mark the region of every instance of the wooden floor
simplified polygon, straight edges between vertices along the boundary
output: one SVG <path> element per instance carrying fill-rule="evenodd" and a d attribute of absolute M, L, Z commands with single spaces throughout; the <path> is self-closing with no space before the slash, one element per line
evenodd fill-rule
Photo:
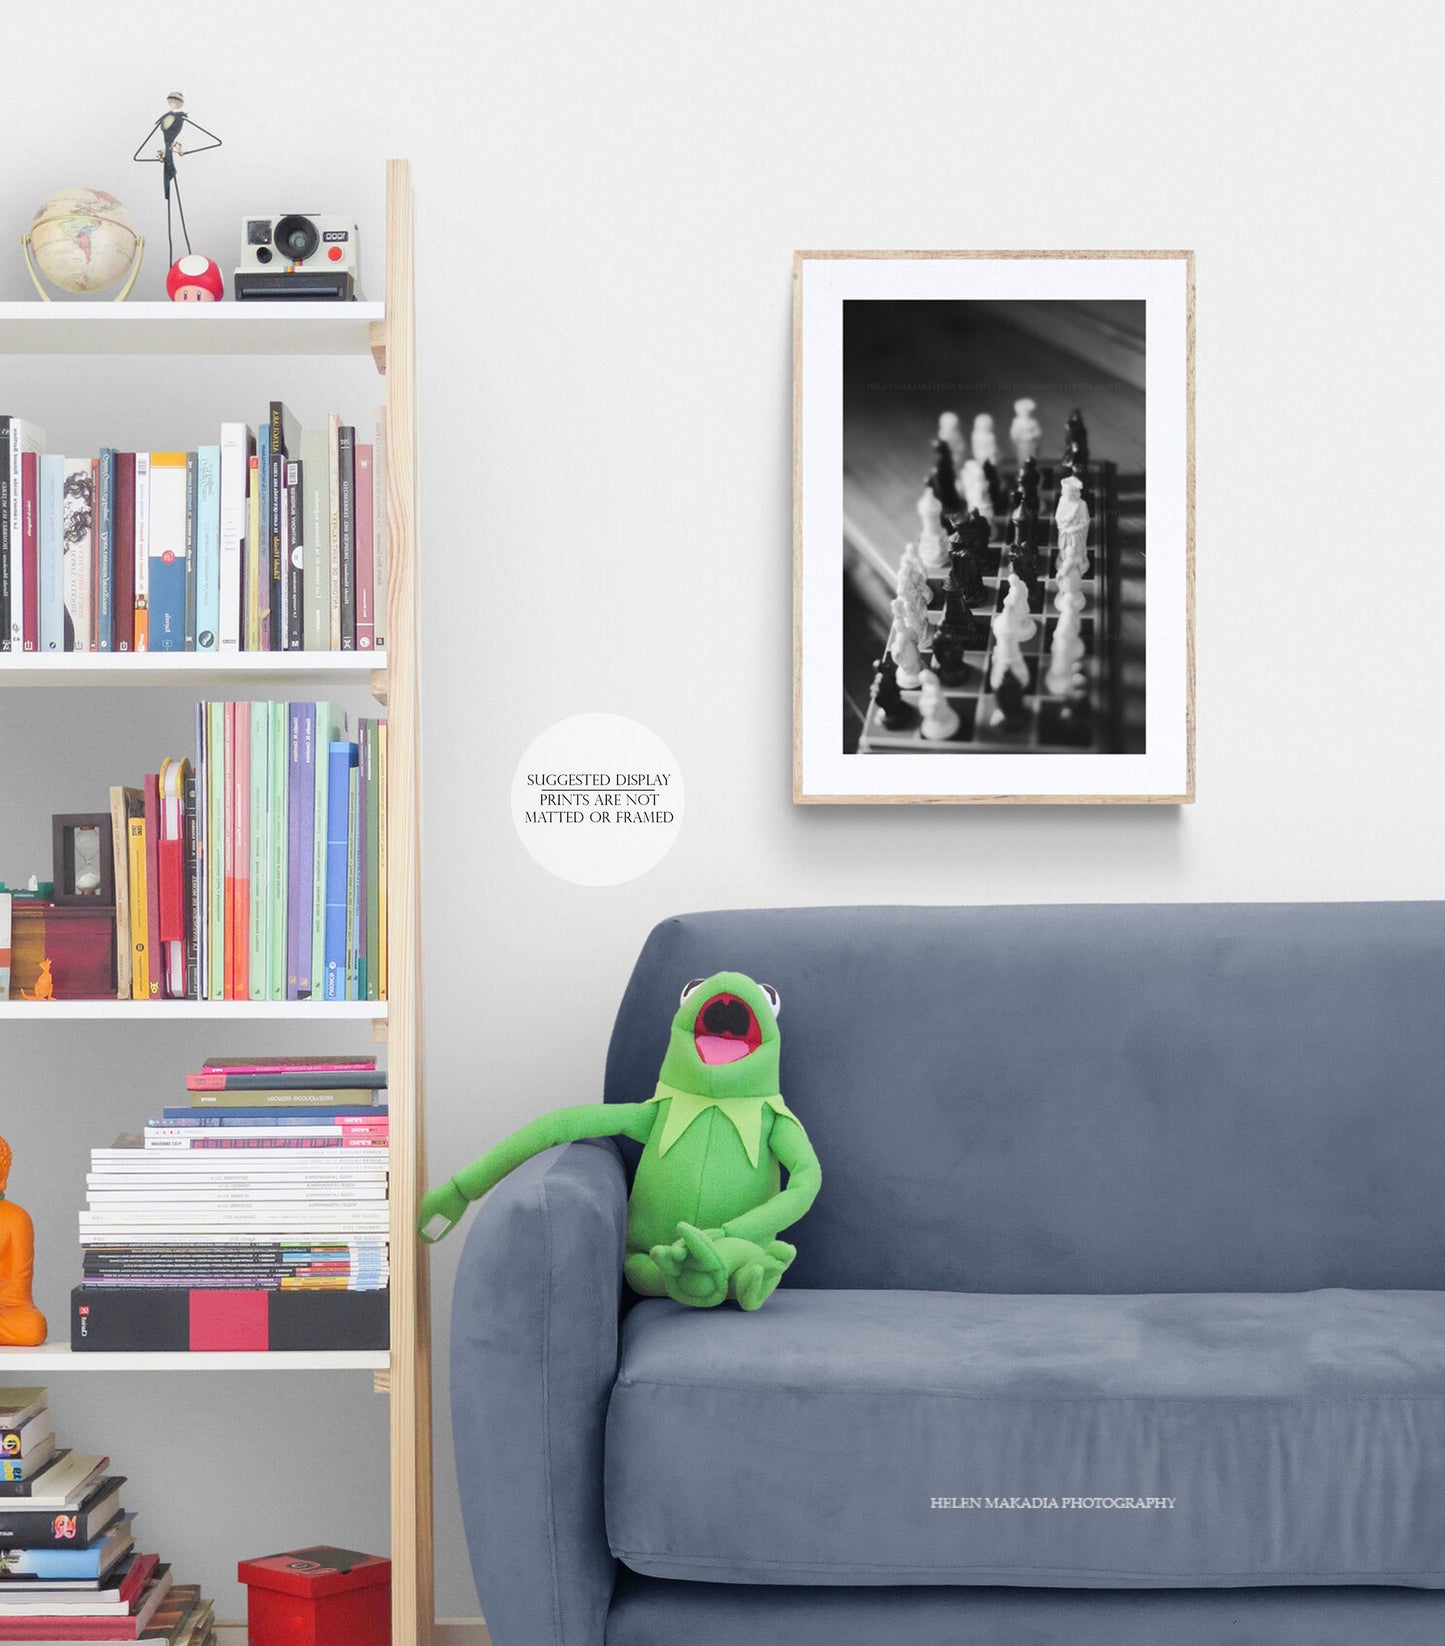
<path fill-rule="evenodd" d="M 997 303 L 850 303 L 845 304 L 844 459 L 844 622 L 843 751 L 855 749 L 876 660 L 888 635 L 894 576 L 901 548 L 918 534 L 917 501 L 931 464 L 932 443 L 941 411 L 957 411 L 967 435 L 976 412 L 990 411 L 1003 453 L 1011 455 L 1008 433 L 1016 398 L 1033 398 L 1043 430 L 1043 457 L 1058 459 L 1067 415 L 1076 406 L 1082 409 L 1094 458 L 1113 461 L 1119 470 L 1119 663 L 1121 752 L 1139 752 L 1144 746 L 1145 626 L 1145 457 L 1143 304 L 1128 302 L 1081 305 L 1046 302 Z"/>

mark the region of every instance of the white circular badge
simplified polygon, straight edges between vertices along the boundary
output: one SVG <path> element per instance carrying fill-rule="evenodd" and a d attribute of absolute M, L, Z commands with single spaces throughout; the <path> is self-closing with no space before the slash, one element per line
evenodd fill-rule
<path fill-rule="evenodd" d="M 682 780 L 669 748 L 653 731 L 628 717 L 607 713 L 586 713 L 559 721 L 536 738 L 520 760 L 512 784 L 513 818 L 519 837 L 531 856 L 554 875 L 576 884 L 601 886 L 625 883 L 655 866 L 672 846 L 681 827 L 684 805 Z"/>

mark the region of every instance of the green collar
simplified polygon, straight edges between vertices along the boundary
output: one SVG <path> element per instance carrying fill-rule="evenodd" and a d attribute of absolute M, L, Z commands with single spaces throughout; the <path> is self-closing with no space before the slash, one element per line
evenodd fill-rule
<path fill-rule="evenodd" d="M 763 1108 L 767 1106 L 777 1114 L 796 1119 L 780 1094 L 725 1098 L 709 1097 L 683 1091 L 660 1080 L 655 1093 L 648 1101 L 654 1103 L 671 1100 L 658 1145 L 659 1156 L 665 1155 L 696 1119 L 708 1109 L 718 1109 L 735 1128 L 752 1167 L 757 1167 L 760 1152 Z"/>

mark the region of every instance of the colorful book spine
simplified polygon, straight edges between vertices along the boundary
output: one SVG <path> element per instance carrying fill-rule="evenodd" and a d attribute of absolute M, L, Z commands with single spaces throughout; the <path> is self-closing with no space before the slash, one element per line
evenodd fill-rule
<path fill-rule="evenodd" d="M 39 651 L 39 455 L 32 450 L 21 453 L 21 498 L 20 503 L 23 581 L 22 647 L 25 652 L 33 653 Z"/>
<path fill-rule="evenodd" d="M 377 999 L 388 999 L 388 866 L 387 843 L 388 821 L 388 722 L 382 719 L 378 726 L 378 788 L 379 792 L 377 870 L 378 898 L 378 952 Z"/>
<path fill-rule="evenodd" d="M 311 920 L 310 877 L 314 860 L 315 744 L 316 704 L 298 701 L 289 705 L 288 842 L 288 928 L 287 999 L 308 999 L 311 993 Z"/>
<path fill-rule="evenodd" d="M 361 998 L 374 1001 L 380 999 L 380 882 L 379 878 L 381 814 L 383 810 L 380 783 L 380 721 L 368 721 L 369 738 L 366 769 L 367 847 L 365 859 L 366 893 L 366 931 L 363 951 L 366 967 Z"/>
<path fill-rule="evenodd" d="M 183 651 L 186 596 L 187 456 L 186 452 L 154 452 L 150 453 L 149 570 L 150 650 L 171 653 Z"/>
<path fill-rule="evenodd" d="M 12 437 L 11 425 L 14 420 L 11 416 L 0 414 L 0 652 L 12 651 L 11 630 L 11 616 L 13 597 L 9 544 L 12 501 L 9 458 Z"/>
<path fill-rule="evenodd" d="M 135 501 L 133 543 L 134 610 L 134 647 L 137 652 L 150 650 L 150 577 L 149 554 L 150 519 L 150 453 L 138 451 L 135 455 Z"/>
<path fill-rule="evenodd" d="M 195 648 L 201 652 L 214 652 L 219 649 L 221 586 L 221 525 L 220 502 L 221 478 L 221 448 L 217 445 L 202 445 L 196 451 L 197 479 L 196 485 L 195 570 L 196 604 L 195 627 Z"/>
<path fill-rule="evenodd" d="M 102 653 L 115 650 L 114 570 L 115 560 L 115 451 L 111 448 L 102 448 L 99 457 L 97 496 L 97 554 L 95 572 L 96 649 Z"/>
<path fill-rule="evenodd" d="M 223 849 L 225 887 L 223 909 L 224 955 L 224 999 L 236 1000 L 238 970 L 236 954 L 238 928 L 237 909 L 239 881 L 238 877 L 236 796 L 237 788 L 237 703 L 225 703 L 224 708 L 224 794 Z"/>
<path fill-rule="evenodd" d="M 306 650 L 323 651 L 330 649 L 330 616 L 329 549 L 330 519 L 328 437 L 326 429 L 306 429 L 301 440 L 303 617 L 303 641 Z"/>
<path fill-rule="evenodd" d="M 66 458 L 64 462 L 62 531 L 64 543 L 64 601 L 67 651 L 85 652 L 92 650 L 91 632 L 92 547 L 94 524 L 94 496 L 90 460 Z"/>
<path fill-rule="evenodd" d="M 341 649 L 347 651 L 356 650 L 357 577 L 355 511 L 355 428 L 343 424 L 338 431 L 339 528 L 340 536 L 340 631 Z"/>
<path fill-rule="evenodd" d="M 39 620 L 41 652 L 49 654 L 64 651 L 64 556 L 63 521 L 64 459 L 60 455 L 42 454 L 40 461 Z"/>
<path fill-rule="evenodd" d="M 114 644 L 117 651 L 130 652 L 135 649 L 135 607 L 136 453 L 116 451 L 114 458 Z"/>
<path fill-rule="evenodd" d="M 265 1000 L 269 998 L 267 972 L 269 951 L 270 883 L 269 835 L 270 815 L 267 787 L 270 768 L 270 707 L 264 702 L 251 702 L 249 708 L 249 926 L 248 999 Z"/>
<path fill-rule="evenodd" d="M 218 649 L 223 652 L 240 651 L 243 634 L 242 599 L 245 537 L 247 526 L 247 494 L 250 434 L 245 423 L 228 422 L 221 425 L 220 458 L 219 591 L 218 602 Z"/>
<path fill-rule="evenodd" d="M 284 701 L 267 704 L 270 720 L 270 788 L 267 805 L 269 822 L 268 937 L 270 948 L 267 965 L 267 996 L 273 1002 L 287 999 L 289 818 L 289 706 Z"/>
<path fill-rule="evenodd" d="M 134 1000 L 145 1000 L 150 998 L 146 849 L 146 822 L 143 814 L 130 819 L 128 825 L 129 855 L 129 920 L 132 980 L 131 995 Z"/>
<path fill-rule="evenodd" d="M 329 648 L 334 651 L 342 650 L 342 606 L 341 599 L 342 577 L 342 547 L 340 501 L 340 419 L 335 413 L 328 417 L 328 546 Z"/>
<path fill-rule="evenodd" d="M 305 644 L 305 592 L 304 585 L 305 533 L 304 485 L 300 459 L 290 459 L 285 468 L 286 529 L 286 584 L 287 590 L 286 613 L 286 646 L 288 650 L 302 650 Z"/>
<path fill-rule="evenodd" d="M 356 650 L 373 650 L 375 631 L 375 587 L 373 513 L 374 499 L 373 446 L 368 443 L 356 445 L 354 503 L 356 551 Z"/>
<path fill-rule="evenodd" d="M 145 775 L 142 782 L 145 829 L 145 876 L 147 888 L 146 909 L 146 937 L 149 975 L 148 999 L 165 998 L 166 959 L 161 940 L 160 814 L 159 773 Z"/>
<path fill-rule="evenodd" d="M 9 999 L 13 958 L 12 895 L 7 892 L 0 892 L 0 1001 Z"/>
<path fill-rule="evenodd" d="M 344 736 L 346 718 L 334 704 L 318 703 L 316 707 L 315 752 L 316 787 L 313 810 L 315 847 L 312 887 L 312 933 L 311 998 L 325 998 L 326 906 L 330 765 L 329 745 Z"/>
<path fill-rule="evenodd" d="M 247 521 L 244 551 L 243 633 L 245 650 L 252 651 L 261 650 L 262 578 L 260 464 L 260 435 L 256 447 L 248 462 Z"/>
<path fill-rule="evenodd" d="M 361 792 L 360 747 L 356 744 L 358 758 L 349 775 L 348 818 L 348 869 L 346 927 L 346 1000 L 359 999 L 360 953 L 358 937 L 363 924 L 361 867 L 364 849 L 362 826 L 364 811 Z"/>
<path fill-rule="evenodd" d="M 197 703 L 195 713 L 197 752 L 192 791 L 188 801 L 189 842 L 192 904 L 191 911 L 195 974 L 190 992 L 197 1001 L 208 1000 L 209 936 L 209 861 L 207 784 L 208 780 L 208 743 L 206 725 L 207 704 Z"/>
<path fill-rule="evenodd" d="M 209 702 L 204 705 L 205 730 L 206 808 L 208 831 L 206 846 L 208 891 L 207 912 L 209 955 L 207 969 L 207 999 L 218 1000 L 225 999 L 226 875 L 225 843 L 226 833 L 226 798 L 228 779 L 225 732 L 225 703 Z"/>
<path fill-rule="evenodd" d="M 388 530 L 386 476 L 387 462 L 385 405 L 376 407 L 373 420 L 372 441 L 372 501 L 374 650 L 386 650 L 389 594 L 388 575 Z"/>
<path fill-rule="evenodd" d="M 328 744 L 328 799 L 326 841 L 324 999 L 343 1001 L 346 997 L 349 877 L 348 872 L 349 852 L 354 821 L 353 785 L 350 777 L 357 763 L 357 745 L 351 741 L 334 740 Z"/>
<path fill-rule="evenodd" d="M 197 547 L 198 540 L 199 476 L 198 453 L 189 451 L 186 456 L 185 577 L 183 640 L 183 650 L 193 653 L 197 648 L 198 592 Z"/>

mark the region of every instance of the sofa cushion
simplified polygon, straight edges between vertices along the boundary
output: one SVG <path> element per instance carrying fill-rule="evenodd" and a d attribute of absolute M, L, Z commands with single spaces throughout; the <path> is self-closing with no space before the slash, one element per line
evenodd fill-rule
<path fill-rule="evenodd" d="M 958 1584 L 1105 1587 L 1367 1584 L 1445 1587 L 1445 1294 L 1434 1292 L 1029 1296 L 883 1291 L 786 1291 L 753 1315 L 645 1300 L 629 1312 L 606 1428 L 605 1492 L 608 1539 L 616 1557 L 642 1575 L 719 1582 L 793 1584 Z"/>

